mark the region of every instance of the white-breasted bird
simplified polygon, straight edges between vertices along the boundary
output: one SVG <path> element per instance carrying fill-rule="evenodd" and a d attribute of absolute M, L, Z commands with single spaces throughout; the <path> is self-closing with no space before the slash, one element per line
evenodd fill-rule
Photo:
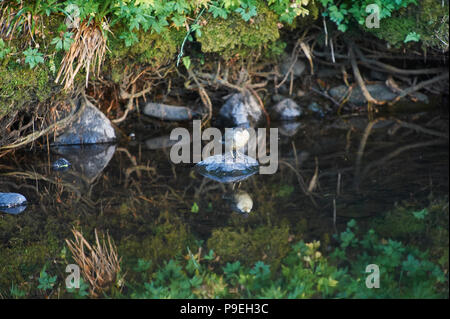
<path fill-rule="evenodd" d="M 225 145 L 228 151 L 229 150 L 232 152 L 240 149 L 244 147 L 248 142 L 250 138 L 250 134 L 248 130 L 246 128 L 239 127 L 235 128 L 230 128 L 225 130 Z"/>

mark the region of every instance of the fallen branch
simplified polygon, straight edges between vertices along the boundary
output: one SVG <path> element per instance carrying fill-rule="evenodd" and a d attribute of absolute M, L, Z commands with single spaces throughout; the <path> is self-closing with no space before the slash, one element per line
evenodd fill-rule
<path fill-rule="evenodd" d="M 407 89 L 403 90 L 403 92 L 396 97 L 393 101 L 389 102 L 389 105 L 392 105 L 399 101 L 399 100 L 405 96 L 417 91 L 427 86 L 439 81 L 445 80 L 449 78 L 449 74 L 450 73 L 446 72 L 429 80 L 421 82 Z"/>
<path fill-rule="evenodd" d="M 14 149 L 25 145 L 34 141 L 53 130 L 64 129 L 68 125 L 74 121 L 80 116 L 83 111 L 85 107 L 85 97 L 83 97 L 80 103 L 80 107 L 77 108 L 73 100 L 69 100 L 72 107 L 71 113 L 65 118 L 51 125 L 45 129 L 40 131 L 34 132 L 30 134 L 15 141 L 14 143 L 0 147 L 0 150 L 5 150 Z"/>
<path fill-rule="evenodd" d="M 385 104 L 385 101 L 379 101 L 373 98 L 369 92 L 365 84 L 358 67 L 357 64 L 352 48 L 350 46 L 349 50 L 349 54 L 350 60 L 355 78 L 364 96 L 369 103 L 373 103 L 377 105 L 381 105 Z"/>

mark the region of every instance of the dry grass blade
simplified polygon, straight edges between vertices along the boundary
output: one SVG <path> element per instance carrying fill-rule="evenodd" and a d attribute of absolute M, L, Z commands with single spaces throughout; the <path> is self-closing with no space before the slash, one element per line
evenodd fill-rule
<path fill-rule="evenodd" d="M 66 54 L 61 63 L 61 67 L 57 75 L 55 82 L 58 83 L 61 77 L 64 84 L 64 89 L 68 90 L 72 87 L 75 79 L 75 77 L 82 68 L 86 71 L 86 85 L 87 87 L 89 77 L 91 70 L 97 75 L 100 73 L 100 69 L 104 60 L 106 49 L 107 51 L 106 39 L 99 27 L 94 24 L 83 23 L 80 27 L 74 37 L 73 42 L 69 50 Z"/>
<path fill-rule="evenodd" d="M 96 229 L 95 232 L 95 245 L 90 245 L 81 232 L 75 229 L 73 229 L 74 240 L 65 240 L 72 254 L 75 261 L 80 268 L 84 278 L 90 285 L 90 292 L 93 297 L 97 297 L 102 292 L 108 289 L 117 281 L 120 270 L 120 264 L 121 260 L 118 256 L 116 247 L 111 240 L 109 234 L 106 236 L 108 240 L 101 240 L 100 242 Z"/>

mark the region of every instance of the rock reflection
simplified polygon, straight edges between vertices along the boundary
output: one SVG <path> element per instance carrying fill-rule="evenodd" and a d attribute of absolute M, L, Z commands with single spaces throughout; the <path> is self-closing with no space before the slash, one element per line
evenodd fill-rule
<path fill-rule="evenodd" d="M 215 155 L 207 158 L 196 165 L 195 168 L 198 173 L 208 178 L 221 183 L 234 183 L 242 181 L 257 173 L 259 169 L 259 163 L 253 158 L 240 153 L 235 156 L 231 153 L 227 153 L 224 155 Z"/>
<path fill-rule="evenodd" d="M 85 180 L 89 183 L 91 183 L 98 177 L 108 164 L 114 155 L 116 149 L 116 145 L 108 144 L 95 144 L 93 145 L 86 145 L 60 146 L 53 149 L 55 152 L 67 158 L 71 164 L 71 169 L 67 171 L 72 171 L 76 172 L 77 176 Z"/>
<path fill-rule="evenodd" d="M 15 193 L 0 193 L 0 212 L 2 212 L 15 215 L 20 213 L 24 211 L 25 210 L 27 206 L 26 205 L 27 201 L 25 197 L 21 194 Z"/>

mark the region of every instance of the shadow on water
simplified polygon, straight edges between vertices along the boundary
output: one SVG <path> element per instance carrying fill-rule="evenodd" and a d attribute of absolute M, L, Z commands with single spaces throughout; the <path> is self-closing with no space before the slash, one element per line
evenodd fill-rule
<path fill-rule="evenodd" d="M 16 215 L 0 214 L 0 219 L 11 218 L 19 229 L 31 228 L 29 238 L 22 238 L 24 242 L 35 240 L 51 232 L 61 240 L 69 236 L 71 224 L 90 230 L 94 228 L 109 230 L 116 240 L 125 241 L 129 238 L 143 238 L 162 223 L 176 221 L 186 227 L 197 238 L 207 239 L 216 228 L 258 224 L 271 225 L 288 223 L 293 236 L 300 238 L 320 238 L 323 234 L 342 229 L 350 218 L 372 218 L 392 208 L 396 202 L 406 201 L 425 202 L 430 194 L 438 196 L 448 195 L 448 119 L 438 114 L 421 113 L 411 115 L 405 114 L 398 118 L 380 119 L 370 126 L 367 118 L 355 117 L 320 120 L 310 119 L 280 127 L 279 146 L 279 164 L 277 174 L 261 175 L 252 171 L 237 185 L 227 185 L 203 176 L 194 170 L 194 164 L 173 164 L 170 160 L 170 142 L 167 138 L 169 131 L 156 136 L 146 136 L 145 132 L 136 132 L 137 140 L 123 145 L 100 145 L 88 147 L 59 147 L 47 152 L 17 152 L 10 157 L 0 159 L 0 188 L 2 192 L 19 192 L 27 198 L 28 206 Z M 66 158 L 72 165 L 64 170 L 53 170 L 52 163 L 60 157 Z M 20 237 L 22 232 L 14 229 L 14 234 L 1 233 L 0 242 L 7 243 L 11 236 Z M 307 227 L 297 227 L 301 221 Z"/>

